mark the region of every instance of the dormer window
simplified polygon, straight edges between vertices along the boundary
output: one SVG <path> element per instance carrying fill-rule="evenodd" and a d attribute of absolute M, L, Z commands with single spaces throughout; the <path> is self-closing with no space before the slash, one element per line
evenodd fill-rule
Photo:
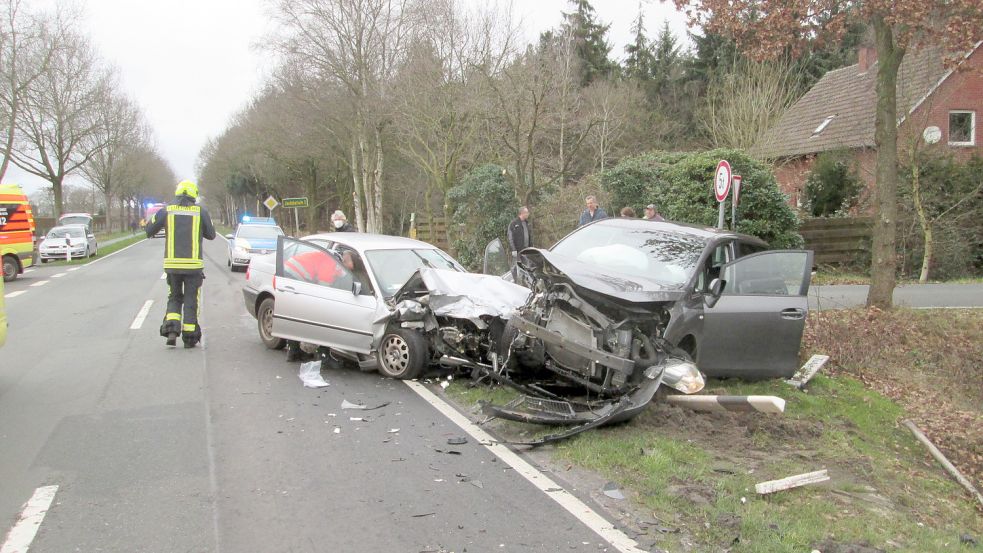
<path fill-rule="evenodd" d="M 835 117 L 834 115 L 829 116 L 816 127 L 811 136 L 812 137 L 819 135 L 831 122 Z"/>

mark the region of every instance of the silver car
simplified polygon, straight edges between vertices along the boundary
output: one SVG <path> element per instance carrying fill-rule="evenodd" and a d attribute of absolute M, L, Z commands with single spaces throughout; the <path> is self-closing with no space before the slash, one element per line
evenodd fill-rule
<path fill-rule="evenodd" d="M 39 246 L 39 257 L 43 263 L 52 260 L 72 259 L 95 256 L 98 252 L 98 245 L 94 235 L 84 224 L 69 224 L 71 225 L 56 226 L 49 231 Z"/>
<path fill-rule="evenodd" d="M 384 375 L 401 379 L 414 379 L 432 362 L 454 363 L 451 358 L 485 359 L 491 335 L 500 334 L 504 318 L 524 303 L 530 291 L 496 277 L 469 273 L 452 257 L 432 245 L 408 238 L 371 234 L 338 232 L 309 236 L 303 239 L 280 237 L 274 255 L 258 256 L 251 259 L 243 292 L 247 310 L 257 318 L 260 338 L 271 349 L 281 348 L 285 339 L 322 346 L 368 370 L 378 369 Z"/>

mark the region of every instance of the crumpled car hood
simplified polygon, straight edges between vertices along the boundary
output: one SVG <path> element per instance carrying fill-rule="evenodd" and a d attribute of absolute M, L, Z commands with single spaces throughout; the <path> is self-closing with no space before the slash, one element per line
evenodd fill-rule
<path fill-rule="evenodd" d="M 463 319 L 474 319 L 484 316 L 500 317 L 507 320 L 515 310 L 525 304 L 531 292 L 528 288 L 508 282 L 497 276 L 486 275 L 431 268 L 420 268 L 392 298 L 397 303 L 412 291 L 426 289 L 429 293 L 428 306 L 434 315 Z"/>
<path fill-rule="evenodd" d="M 623 276 L 613 272 L 601 272 L 594 266 L 583 263 L 565 256 L 558 255 L 546 250 L 535 248 L 529 248 L 522 251 L 522 256 L 529 262 L 539 267 L 549 266 L 552 270 L 561 273 L 577 286 L 598 293 L 623 301 L 632 303 L 675 302 L 686 296 L 682 286 L 668 286 L 657 281 L 635 276 Z"/>

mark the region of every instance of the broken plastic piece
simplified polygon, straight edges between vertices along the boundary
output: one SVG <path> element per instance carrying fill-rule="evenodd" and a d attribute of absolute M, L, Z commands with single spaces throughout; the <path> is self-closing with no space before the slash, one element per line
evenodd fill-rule
<path fill-rule="evenodd" d="M 376 406 L 370 407 L 363 404 L 359 404 L 353 403 L 343 399 L 341 407 L 343 409 L 373 410 L 387 406 L 392 402 L 385 402 Z"/>
<path fill-rule="evenodd" d="M 466 437 L 452 437 L 447 440 L 448 445 L 462 445 L 467 443 L 468 441 Z"/>
<path fill-rule="evenodd" d="M 626 499 L 616 483 L 612 482 L 607 482 L 602 489 L 602 490 L 605 495 L 613 499 L 620 500 Z"/>

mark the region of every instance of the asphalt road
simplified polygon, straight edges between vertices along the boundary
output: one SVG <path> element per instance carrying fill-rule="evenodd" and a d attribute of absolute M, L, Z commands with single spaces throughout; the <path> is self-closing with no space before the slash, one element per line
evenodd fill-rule
<path fill-rule="evenodd" d="M 983 284 L 914 284 L 895 287 L 893 301 L 896 306 L 912 308 L 983 308 Z M 865 306 L 869 286 L 863 285 L 827 285 L 825 286 L 811 286 L 809 292 L 809 309 L 835 309 Z"/>
<path fill-rule="evenodd" d="M 464 446 L 447 446 L 448 438 L 464 435 L 461 429 L 405 384 L 352 370 L 324 371 L 330 388 L 303 389 L 295 363 L 287 363 L 283 352 L 266 350 L 257 337 L 254 320 L 244 309 L 240 290 L 244 274 L 227 272 L 223 239 L 206 243 L 206 278 L 202 303 L 203 345 L 197 349 L 167 348 L 157 331 L 165 309 L 166 286 L 161 277 L 162 241 L 148 240 L 79 268 L 40 266 L 8 286 L 6 297 L 10 326 L 7 345 L 0 352 L 0 541 L 25 512 L 23 506 L 41 486 L 59 486 L 29 550 L 33 553 L 79 551 L 91 552 L 458 551 L 614 551 L 599 535 L 471 437 Z M 374 411 L 341 410 L 342 400 L 371 404 L 390 403 Z M 147 301 L 153 302 L 142 326 L 135 320 Z"/>

